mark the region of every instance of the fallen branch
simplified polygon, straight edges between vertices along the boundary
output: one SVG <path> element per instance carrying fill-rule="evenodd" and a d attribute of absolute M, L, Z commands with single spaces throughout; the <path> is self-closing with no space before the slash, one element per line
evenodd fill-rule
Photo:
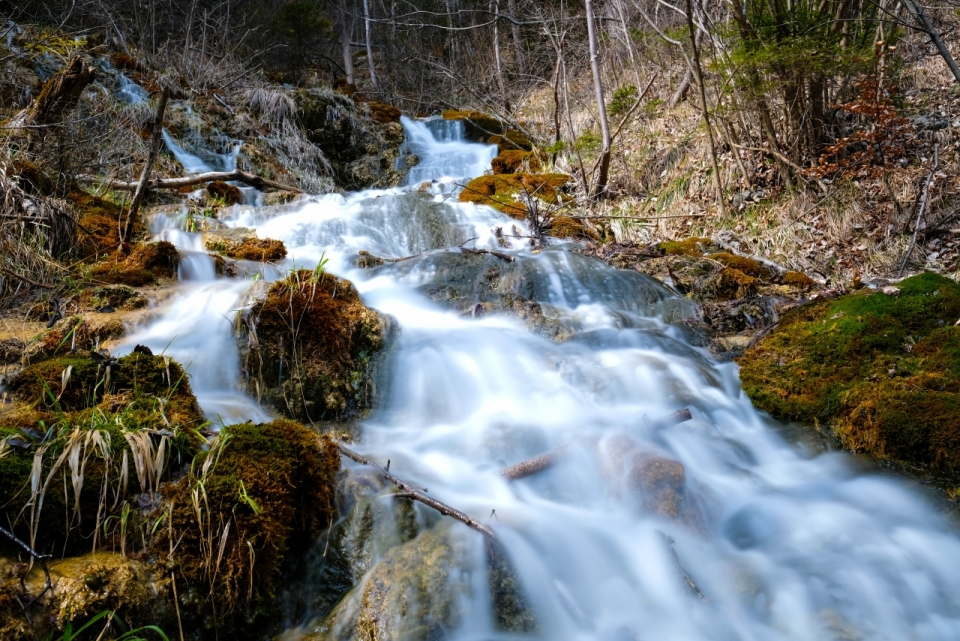
<path fill-rule="evenodd" d="M 48 289 L 52 288 L 52 286 L 35 281 L 25 276 L 16 273 L 4 267 L 0 267 L 0 272 L 34 286 L 37 287 Z"/>
<path fill-rule="evenodd" d="M 149 189 L 175 189 L 217 181 L 236 181 L 241 182 L 261 190 L 266 188 L 303 193 L 301 189 L 280 183 L 238 170 L 228 172 L 209 172 L 177 178 L 157 179 L 149 180 L 145 186 Z M 124 191 L 135 191 L 140 181 L 128 182 L 112 179 L 104 179 L 99 177 L 87 175 L 82 175 L 75 178 L 78 182 L 89 184 L 99 184 L 112 189 Z"/>
<path fill-rule="evenodd" d="M 509 262 L 515 262 L 515 257 L 505 253 L 494 250 L 480 249 L 475 249 L 460 247 L 461 251 L 465 253 L 480 255 L 478 254 L 489 254 Z"/>
<path fill-rule="evenodd" d="M 386 469 L 370 461 L 361 455 L 338 443 L 338 447 L 341 454 L 360 464 L 374 468 L 380 473 L 382 477 L 398 488 L 402 497 L 418 501 L 436 510 L 445 516 L 449 516 L 459 521 L 483 534 L 491 540 L 499 543 L 499 538 L 491 528 L 477 521 L 468 515 L 425 494 L 426 489 L 418 488 L 403 481 L 395 476 Z"/>
<path fill-rule="evenodd" d="M 927 177 L 922 197 L 913 235 L 909 246 L 898 271 L 897 278 L 902 277 L 903 272 L 911 254 L 915 246 L 920 227 L 928 200 L 929 192 L 933 177 L 939 166 L 939 146 L 936 145 L 934 151 L 934 165 Z"/>
<path fill-rule="evenodd" d="M 501 470 L 500 475 L 508 480 L 517 480 L 531 476 L 553 465 L 566 455 L 570 447 L 570 443 L 558 447 L 551 451 Z M 648 426 L 657 429 L 672 426 L 686 421 L 692 418 L 690 410 L 685 408 L 655 421 Z"/>
<path fill-rule="evenodd" d="M 678 554 L 673 546 L 674 539 L 658 529 L 659 533 L 670 551 L 676 568 L 690 591 L 698 597 L 702 601 L 706 602 L 707 600 L 696 584 L 683 567 Z"/>

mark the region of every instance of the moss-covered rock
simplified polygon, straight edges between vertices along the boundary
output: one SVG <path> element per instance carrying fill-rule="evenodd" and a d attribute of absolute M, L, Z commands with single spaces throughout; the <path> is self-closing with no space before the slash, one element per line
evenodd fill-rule
<path fill-rule="evenodd" d="M 68 200 L 74 208 L 78 223 L 77 247 L 82 256 L 104 255 L 115 251 L 120 244 L 119 231 L 126 223 L 126 218 L 122 207 L 108 199 L 77 190 L 68 194 Z M 145 234 L 146 228 L 138 216 L 132 223 L 132 236 L 127 241 L 139 239 Z"/>
<path fill-rule="evenodd" d="M 241 190 L 237 187 L 221 180 L 217 180 L 207 184 L 206 191 L 212 197 L 221 201 L 226 205 L 233 205 L 243 203 L 243 195 Z"/>
<path fill-rule="evenodd" d="M 244 319 L 248 337 L 242 346 L 246 370 L 250 373 L 249 390 L 288 417 L 306 421 L 338 419 L 342 420 L 357 416 L 370 407 L 372 386 L 368 376 L 371 362 L 384 345 L 388 326 L 387 320 L 363 304 L 353 284 L 329 274 L 300 270 L 273 284 L 264 299 L 255 303 Z"/>
<path fill-rule="evenodd" d="M 305 551 L 333 521 L 335 513 L 336 477 L 341 463 L 335 442 L 289 420 L 279 420 L 263 424 L 241 424 L 225 427 L 209 450 L 193 460 L 192 473 L 162 489 L 172 525 L 165 531 L 161 527 L 152 546 L 153 553 L 175 569 L 181 601 L 185 627 L 219 627 L 221 632 L 252 624 L 256 626 L 276 624 L 273 600 L 280 586 L 278 582 L 289 558 Z"/>
<path fill-rule="evenodd" d="M 501 152 L 498 156 L 494 158 L 491 165 L 494 174 L 511 174 L 519 172 L 532 173 L 540 172 L 543 166 L 540 156 L 536 153 L 531 151 L 517 150 L 507 150 Z"/>
<path fill-rule="evenodd" d="M 560 204 L 564 199 L 562 188 L 571 181 L 571 176 L 556 173 L 544 174 L 513 173 L 481 176 L 470 181 L 461 192 L 459 196 L 460 201 L 490 206 L 512 217 L 523 219 L 527 216 L 531 203 L 540 201 L 547 206 Z"/>
<path fill-rule="evenodd" d="M 91 276 L 98 282 L 136 287 L 158 283 L 162 279 L 176 279 L 180 258 L 179 253 L 174 245 L 166 241 L 138 244 L 128 251 L 125 247 L 114 252 L 91 268 Z"/>
<path fill-rule="evenodd" d="M 465 135 L 470 140 L 477 142 L 488 142 L 491 136 L 501 136 L 508 130 L 509 126 L 498 118 L 473 110 L 447 110 L 442 112 L 442 117 L 447 120 L 461 120 L 464 124 Z"/>
<path fill-rule="evenodd" d="M 960 466 L 960 327 L 953 325 L 960 316 L 960 286 L 943 276 L 927 273 L 901 281 L 897 295 L 865 290 L 833 300 L 822 300 L 793 309 L 785 315 L 776 330 L 740 357 L 742 386 L 756 406 L 781 419 L 803 421 L 831 429 L 845 449 L 900 461 L 953 468 Z"/>

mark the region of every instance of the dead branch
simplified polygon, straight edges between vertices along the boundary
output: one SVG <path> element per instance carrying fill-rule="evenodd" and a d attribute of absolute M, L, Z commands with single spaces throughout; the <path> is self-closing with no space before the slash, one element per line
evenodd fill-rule
<path fill-rule="evenodd" d="M 370 466 L 378 471 L 383 478 L 397 487 L 403 497 L 418 501 L 436 510 L 442 514 L 453 518 L 476 530 L 492 541 L 499 543 L 499 538 L 491 528 L 477 521 L 468 515 L 425 494 L 426 489 L 418 488 L 407 483 L 396 477 L 386 469 L 370 461 L 361 455 L 338 443 L 338 447 L 341 454 L 362 465 Z"/>
<path fill-rule="evenodd" d="M 1 272 L 13 278 L 15 278 L 33 286 L 48 289 L 52 288 L 52 286 L 35 281 L 27 277 L 14 272 L 4 267 L 0 267 L 0 272 Z"/>
<path fill-rule="evenodd" d="M 46 564 L 46 559 L 50 558 L 50 555 L 40 554 L 10 531 L 0 526 L 0 534 L 2 534 L 21 548 L 40 564 L 45 576 L 45 584 L 44 589 L 27 604 L 23 607 L 25 611 L 28 608 L 48 590 L 52 589 L 52 583 L 50 574 Z"/>
<path fill-rule="evenodd" d="M 119 241 L 123 243 L 129 238 L 140 207 L 146 194 L 146 186 L 162 144 L 162 134 L 164 114 L 167 102 L 170 95 L 169 89 L 164 88 L 160 96 L 158 104 L 153 127 L 151 148 L 140 178 L 135 190 L 131 205 L 128 211 L 125 225 Z"/>
<path fill-rule="evenodd" d="M 494 250 L 482 249 L 475 249 L 460 247 L 461 251 L 465 253 L 480 255 L 478 254 L 488 254 L 509 262 L 515 262 L 515 257 L 505 253 Z"/>
<path fill-rule="evenodd" d="M 176 189 L 216 181 L 239 181 L 261 190 L 266 188 L 303 193 L 301 189 L 280 183 L 238 170 L 230 172 L 209 172 L 178 178 L 154 179 L 147 182 L 147 189 Z M 88 175 L 76 176 L 77 181 L 86 184 L 99 184 L 112 189 L 124 191 L 135 191 L 140 183 L 101 178 Z"/>
<path fill-rule="evenodd" d="M 570 444 L 564 444 L 548 452 L 523 462 L 511 466 L 500 471 L 500 475 L 509 480 L 517 480 L 531 476 L 553 465 L 566 455 L 570 448 Z M 692 418 L 690 410 L 685 408 L 652 422 L 649 427 L 656 429 L 672 426 L 686 421 Z"/>

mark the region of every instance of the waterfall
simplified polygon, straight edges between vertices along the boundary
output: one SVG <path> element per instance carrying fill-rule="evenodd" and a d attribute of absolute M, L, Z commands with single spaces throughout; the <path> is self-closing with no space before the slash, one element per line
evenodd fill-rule
<path fill-rule="evenodd" d="M 282 239 L 291 254 L 283 266 L 312 267 L 324 255 L 332 272 L 353 280 L 367 304 L 395 317 L 402 329 L 381 376 L 381 405 L 364 423 L 357 448 L 412 483 L 429 488 L 431 495 L 493 525 L 500 536 L 539 620 L 543 639 L 695 639 L 699 640 L 960 639 L 959 539 L 953 526 L 907 481 L 863 466 L 850 456 L 805 445 L 791 430 L 756 411 L 740 389 L 736 365 L 716 361 L 671 320 L 697 311 L 653 279 L 554 247 L 531 251 L 526 225 L 488 208 L 455 202 L 450 189 L 487 169 L 495 147 L 465 142 L 457 123 L 403 119 L 408 152 L 421 158 L 409 182 L 438 181 L 423 191 L 402 188 L 316 197 L 292 208 L 238 208 L 226 223 L 254 227 L 260 236 Z M 141 342 L 184 363 L 206 415 L 228 421 L 265 418 L 255 402 L 236 391 L 239 365 L 229 323 L 250 287 L 248 280 L 191 283 L 156 323 L 128 339 L 126 350 Z M 490 263 L 501 286 L 538 303 L 566 340 L 552 342 L 513 317 L 461 315 L 432 300 L 439 287 L 482 293 L 483 281 L 465 277 L 458 245 L 510 252 L 515 262 Z M 460 601 L 461 622 L 446 635 L 455 639 L 503 638 L 491 625 L 491 601 L 480 580 Z M 565 444 L 569 455 L 553 470 L 510 484 L 497 471 Z M 384 257 L 419 256 L 365 272 L 352 266 L 359 249 Z M 674 426 L 656 421 L 681 408 L 690 408 L 694 419 Z M 650 469 L 630 464 L 653 460 L 670 475 L 649 479 Z M 474 541 L 478 534 L 457 523 L 455 536 Z M 186 167 L 192 157 L 175 151 Z"/>

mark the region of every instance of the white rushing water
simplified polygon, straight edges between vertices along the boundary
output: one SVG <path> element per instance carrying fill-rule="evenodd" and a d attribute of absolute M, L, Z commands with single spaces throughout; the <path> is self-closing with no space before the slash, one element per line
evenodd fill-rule
<path fill-rule="evenodd" d="M 434 254 L 367 272 L 351 266 L 358 249 L 393 258 L 462 244 L 497 248 L 496 227 L 522 237 L 524 226 L 490 209 L 462 204 L 449 197 L 458 181 L 484 170 L 493 154 L 489 146 L 468 144 L 442 125 L 404 120 L 410 148 L 422 161 L 410 184 L 437 180 L 429 193 L 392 190 L 316 197 L 294 209 L 239 208 L 228 223 L 255 227 L 261 237 L 281 238 L 291 253 L 287 264 L 310 268 L 325 254 L 330 270 L 355 282 L 367 304 L 394 316 L 402 329 L 383 375 L 381 407 L 364 423 L 359 449 L 409 481 L 429 488 L 432 495 L 491 524 L 502 537 L 546 639 L 795 640 L 853 639 L 954 640 L 960 636 L 960 542 L 952 526 L 903 480 L 862 471 L 846 454 L 815 454 L 786 441 L 772 422 L 754 410 L 740 389 L 735 365 L 715 362 L 659 316 L 690 311 L 657 282 L 556 248 L 532 254 L 520 238 L 508 242 L 528 290 L 573 336 L 556 344 L 503 317 L 466 318 L 433 304 L 418 288 L 435 282 L 443 272 Z M 227 421 L 264 418 L 264 413 L 236 390 L 240 370 L 229 324 L 250 284 L 246 280 L 211 280 L 208 272 L 188 283 L 162 319 L 128 340 L 163 350 L 185 364 L 204 411 Z M 484 582 L 476 580 L 452 639 L 491 639 L 503 635 L 493 629 Z M 527 480 L 506 483 L 496 470 L 570 443 L 570 455 L 555 467 Z M 659 485 L 643 476 L 655 459 L 679 485 Z M 694 420 L 662 427 L 655 420 L 687 406 Z M 195 236 L 167 231 L 167 236 L 185 250 L 197 250 Z M 676 559 L 701 591 L 702 599 L 684 581 Z M 457 524 L 457 535 L 475 543 L 477 534 Z"/>

